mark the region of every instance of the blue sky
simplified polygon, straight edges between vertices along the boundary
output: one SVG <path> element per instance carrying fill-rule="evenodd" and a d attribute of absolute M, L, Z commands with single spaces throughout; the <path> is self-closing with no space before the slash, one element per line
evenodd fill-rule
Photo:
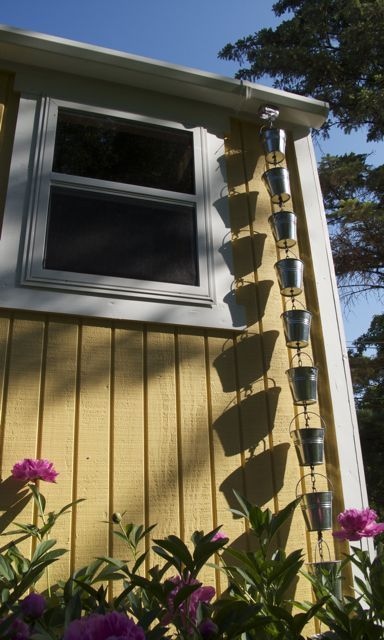
<path fill-rule="evenodd" d="M 0 0 L 0 23 L 6 25 L 62 37 L 107 47 L 228 76 L 233 76 L 238 67 L 235 63 L 218 60 L 217 53 L 227 42 L 232 42 L 264 27 L 276 25 L 278 21 L 272 10 L 273 0 L 195 0 L 191 3 L 184 0 L 67 0 L 61 3 L 50 0 Z M 366 144 L 362 133 L 348 136 L 335 132 L 329 141 L 321 141 L 316 153 L 342 153 L 351 151 L 372 153 L 371 160 L 372 164 L 384 163 L 384 153 L 381 145 Z M 368 299 L 343 312 L 348 342 L 356 338 L 368 328 L 372 314 L 382 312 L 382 305 L 373 299 Z"/>
<path fill-rule="evenodd" d="M 0 0 L 0 23 L 42 32 L 112 48 L 225 75 L 234 75 L 236 65 L 216 59 L 218 50 L 229 41 L 242 37 L 252 31 L 278 22 L 271 9 L 273 2 L 268 0 L 195 0 L 191 3 L 184 0 L 68 0 L 61 2 L 42 0 Z"/>

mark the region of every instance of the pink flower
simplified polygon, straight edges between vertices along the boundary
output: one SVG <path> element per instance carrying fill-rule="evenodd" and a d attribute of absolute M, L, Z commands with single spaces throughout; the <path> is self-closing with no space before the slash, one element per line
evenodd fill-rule
<path fill-rule="evenodd" d="M 213 542 L 222 540 L 226 540 L 230 539 L 226 536 L 224 532 L 220 531 L 217 531 L 214 535 L 211 540 Z"/>
<path fill-rule="evenodd" d="M 363 537 L 373 537 L 384 531 L 384 523 L 376 523 L 377 515 L 373 509 L 365 508 L 367 509 L 348 509 L 338 515 L 337 519 L 342 528 L 340 531 L 333 532 L 333 536 L 338 539 L 343 540 L 355 541 L 359 540 Z"/>
<path fill-rule="evenodd" d="M 215 594 L 215 588 L 208 586 L 201 586 L 200 582 L 193 578 L 184 579 L 179 576 L 171 577 L 169 581 L 174 584 L 175 588 L 171 590 L 168 596 L 168 612 L 162 620 L 162 624 L 169 624 L 178 613 L 183 623 L 187 624 L 188 630 L 192 630 L 191 624 L 196 625 L 197 610 L 200 603 L 204 603 L 208 604 Z M 181 589 L 190 585 L 198 585 L 196 589 L 179 604 L 175 610 L 174 600 Z"/>
<path fill-rule="evenodd" d="M 104 615 L 100 614 L 93 614 L 71 622 L 64 633 L 64 640 L 145 640 L 144 630 L 139 626 L 130 618 L 123 614 L 115 611 L 113 611 Z"/>
<path fill-rule="evenodd" d="M 42 614 L 46 606 L 46 602 L 45 598 L 41 595 L 37 593 L 31 593 L 27 596 L 21 601 L 20 605 L 22 612 L 26 617 L 33 618 L 39 618 Z"/>
<path fill-rule="evenodd" d="M 5 632 L 5 636 L 3 635 L 0 637 L 5 638 L 11 640 L 30 640 L 30 631 L 28 625 L 23 621 L 17 618 L 15 618 L 10 624 L 7 628 Z M 7 621 L 7 619 L 2 618 L 4 619 L 0 619 L 0 623 Z"/>
<path fill-rule="evenodd" d="M 40 479 L 47 482 L 56 482 L 56 478 L 58 474 L 55 470 L 52 463 L 44 459 L 29 459 L 27 458 L 14 465 L 11 472 L 14 478 L 26 482 L 32 481 Z"/>

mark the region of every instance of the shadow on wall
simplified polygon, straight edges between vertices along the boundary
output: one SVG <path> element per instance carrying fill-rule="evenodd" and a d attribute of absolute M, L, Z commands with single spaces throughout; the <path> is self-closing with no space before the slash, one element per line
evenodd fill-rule
<path fill-rule="evenodd" d="M 224 259 L 230 273 L 238 279 L 242 278 L 259 268 L 262 262 L 262 258 L 265 241 L 268 235 L 257 233 L 252 236 L 246 236 L 229 241 L 223 244 L 220 248 L 220 252 Z"/>
<path fill-rule="evenodd" d="M 20 481 L 18 481 L 12 476 L 10 476 L 0 483 L 0 533 L 2 533 L 18 516 L 32 498 L 31 492 L 26 488 L 20 486 Z M 0 552 L 9 546 L 9 542 L 0 548 Z M 20 538 L 23 539 L 24 535 Z"/>
<path fill-rule="evenodd" d="M 255 215 L 258 196 L 260 192 L 254 191 L 246 193 L 239 193 L 232 191 L 229 196 L 222 197 L 214 202 L 214 205 L 227 228 L 231 228 L 233 234 L 237 236 L 241 230 L 246 228 L 255 221 Z M 230 204 L 230 215 L 228 212 L 228 199 Z"/>
<path fill-rule="evenodd" d="M 219 417 L 213 424 L 214 429 L 218 435 L 226 456 L 232 456 L 248 450 L 251 453 L 264 438 L 267 437 L 274 422 L 281 387 L 275 387 L 265 391 L 261 391 L 251 396 L 246 397 L 240 404 L 233 406 Z M 248 426 L 242 429 L 242 442 L 240 446 L 237 439 L 233 438 L 234 429 L 237 429 L 239 411 L 241 415 L 241 423 Z M 269 409 L 269 414 L 270 426 L 266 418 L 266 409 L 267 404 Z M 260 416 L 265 416 L 263 420 Z"/>
<path fill-rule="evenodd" d="M 244 309 L 246 326 L 249 327 L 260 321 L 264 315 L 267 301 L 274 282 L 265 280 L 258 283 L 241 283 L 237 289 L 233 289 L 230 293 L 225 296 L 224 301 L 228 306 L 230 310 L 234 326 L 240 326 L 236 323 L 238 306 Z M 241 320 L 244 320 L 242 315 Z"/>
<path fill-rule="evenodd" d="M 240 148 L 230 148 L 227 153 L 220 156 L 217 160 L 222 175 L 225 179 L 230 176 L 229 181 L 232 187 L 242 185 L 252 179 L 256 168 L 258 158 L 254 149 L 244 150 Z"/>
<path fill-rule="evenodd" d="M 238 504 L 233 492 L 233 488 L 242 493 L 243 480 L 245 475 L 245 484 L 247 488 L 247 499 L 252 503 L 261 507 L 270 501 L 283 488 L 288 451 L 291 446 L 287 443 L 282 443 L 277 445 L 271 450 L 267 450 L 248 459 L 244 467 L 240 467 L 227 477 L 220 486 L 220 489 L 223 493 L 231 509 L 238 509 Z M 254 480 L 258 477 L 258 481 Z M 260 480 L 264 478 L 264 482 Z"/>
<path fill-rule="evenodd" d="M 244 390 L 250 390 L 254 382 L 260 378 L 269 370 L 271 359 L 279 332 L 273 330 L 264 332 L 262 336 L 258 335 L 247 336 L 236 343 L 236 347 L 231 347 L 222 352 L 215 360 L 213 364 L 219 376 L 222 386 L 224 392 L 235 392 L 237 389 L 237 382 L 239 387 Z M 235 382 L 232 375 L 228 375 L 229 368 L 228 363 L 232 363 L 235 358 L 238 364 L 238 380 Z"/>

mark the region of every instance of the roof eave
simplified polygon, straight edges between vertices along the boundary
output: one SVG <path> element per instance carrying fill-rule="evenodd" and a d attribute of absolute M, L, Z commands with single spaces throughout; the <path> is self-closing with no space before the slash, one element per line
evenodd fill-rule
<path fill-rule="evenodd" d="M 312 128 L 319 128 L 327 118 L 328 106 L 325 102 L 301 96 L 253 83 L 240 81 L 211 73 L 151 59 L 93 45 L 0 25 L 0 61 L 20 64 L 70 73 L 99 79 L 156 91 L 216 105 L 251 119 L 258 118 L 257 110 L 261 104 L 275 104 L 279 109 L 282 120 Z"/>

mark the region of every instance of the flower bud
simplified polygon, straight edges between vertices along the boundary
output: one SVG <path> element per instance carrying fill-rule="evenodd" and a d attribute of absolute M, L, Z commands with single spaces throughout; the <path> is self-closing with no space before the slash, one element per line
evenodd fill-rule
<path fill-rule="evenodd" d="M 112 522 L 116 524 L 119 524 L 121 522 L 122 518 L 121 514 L 118 512 L 114 512 L 112 515 Z"/>

